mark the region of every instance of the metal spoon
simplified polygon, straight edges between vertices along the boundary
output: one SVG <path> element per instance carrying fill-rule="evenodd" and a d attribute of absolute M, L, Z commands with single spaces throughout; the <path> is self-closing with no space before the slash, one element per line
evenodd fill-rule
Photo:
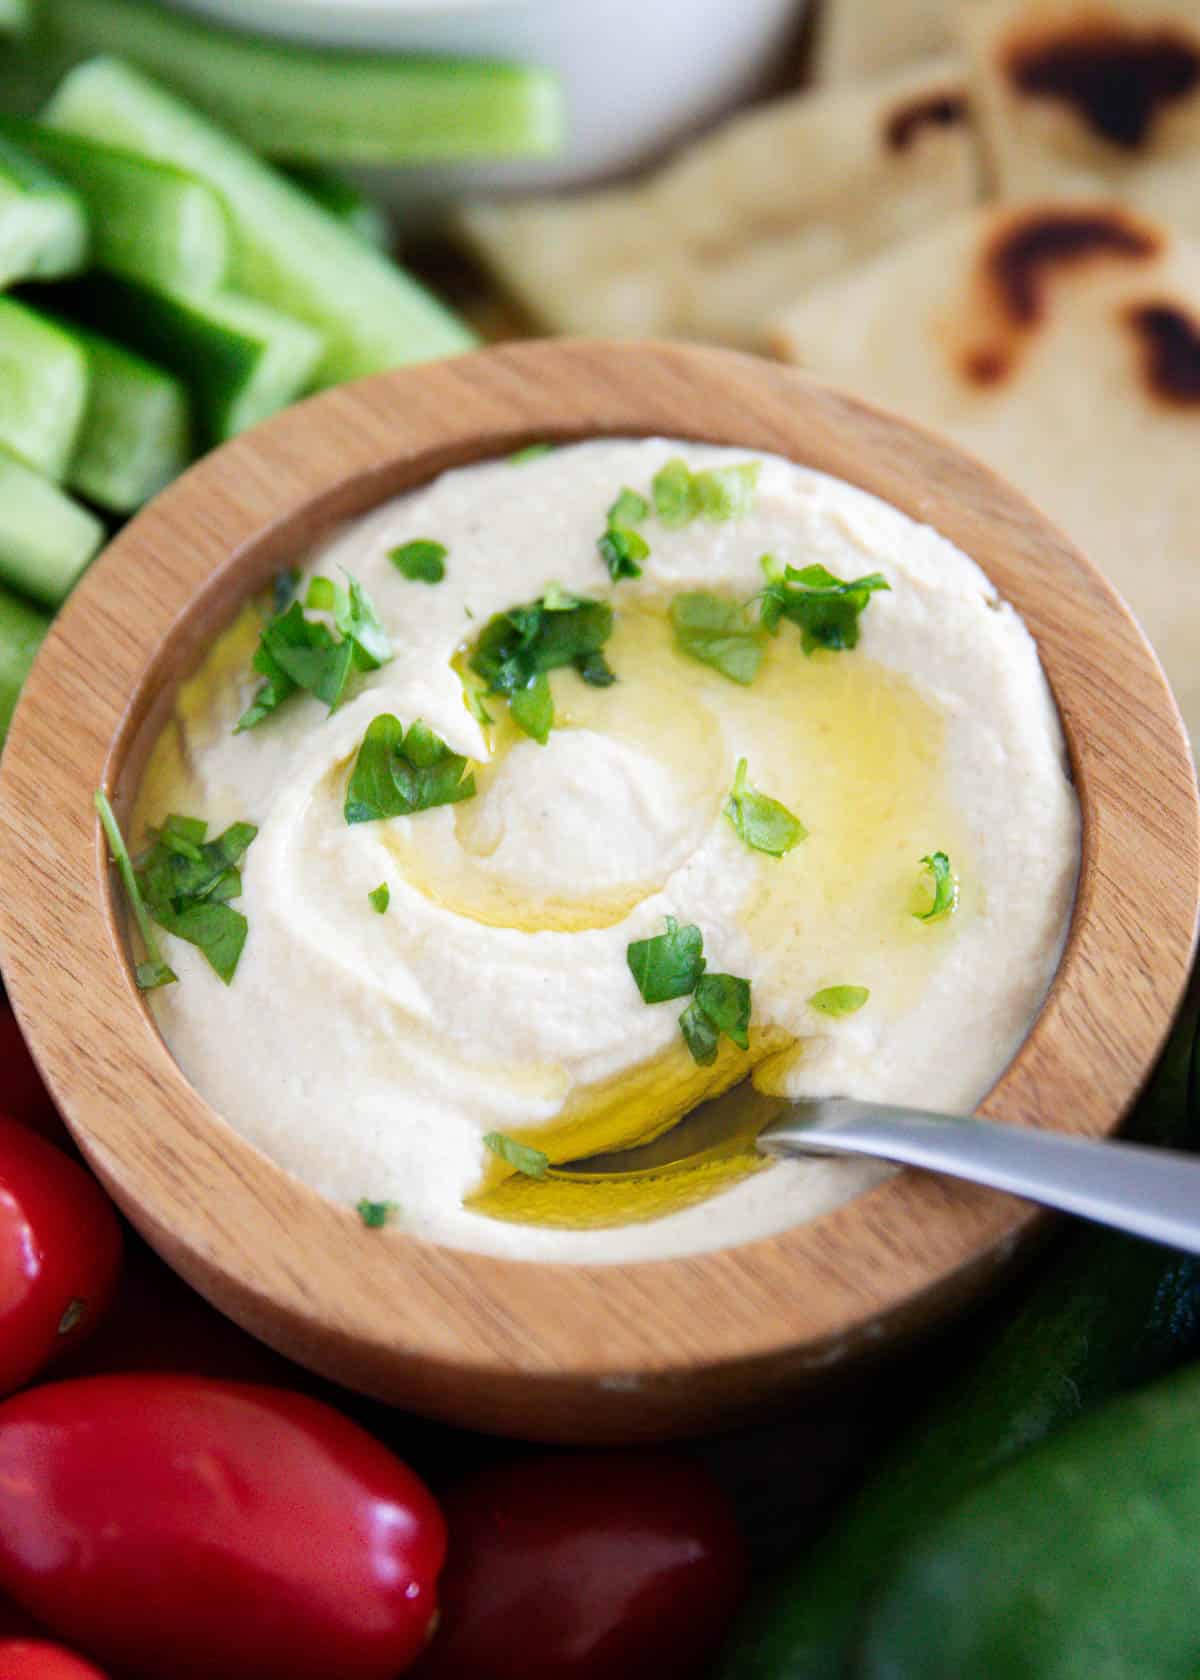
<path fill-rule="evenodd" d="M 757 1145 L 764 1153 L 779 1157 L 859 1155 L 932 1170 L 994 1188 L 1193 1253 L 1200 1253 L 1200 1157 L 1119 1141 L 1085 1139 L 1048 1131 L 841 1098 L 803 1100 L 783 1106 L 757 1136 Z M 688 1119 L 651 1145 L 572 1164 L 588 1176 L 684 1160 L 696 1152 L 697 1134 Z"/>

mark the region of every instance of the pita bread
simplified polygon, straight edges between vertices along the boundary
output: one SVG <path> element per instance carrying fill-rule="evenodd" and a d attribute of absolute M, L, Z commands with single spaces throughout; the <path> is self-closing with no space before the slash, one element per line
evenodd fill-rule
<path fill-rule="evenodd" d="M 953 45 L 954 13 L 961 0 L 823 0 L 816 36 L 813 63 L 814 78 L 821 85 L 843 85 L 946 52 Z"/>
<path fill-rule="evenodd" d="M 949 61 L 882 78 L 859 89 L 781 99 L 734 120 L 637 185 L 561 197 L 468 207 L 457 216 L 457 230 L 544 329 L 592 336 L 682 336 L 746 346 L 762 343 L 762 323 L 806 285 L 966 208 L 977 196 L 975 161 L 959 69 Z"/>
<path fill-rule="evenodd" d="M 977 212 L 810 294 L 779 321 L 774 342 L 790 359 L 945 434 L 992 465 L 1055 517 L 1128 598 L 1162 659 L 1194 737 L 1200 742 L 1200 662 L 1195 645 L 1200 603 L 1200 243 L 1108 201 L 999 208 Z"/>
<path fill-rule="evenodd" d="M 1113 194 L 1200 233 L 1200 4 L 1189 0 L 980 0 L 961 13 L 961 30 L 970 60 L 972 93 L 990 174 L 1000 195 L 1008 198 Z"/>

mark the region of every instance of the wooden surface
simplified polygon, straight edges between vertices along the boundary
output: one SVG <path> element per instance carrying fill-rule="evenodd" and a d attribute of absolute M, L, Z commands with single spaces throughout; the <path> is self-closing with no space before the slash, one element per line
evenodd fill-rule
<path fill-rule="evenodd" d="M 978 560 L 1036 634 L 1066 730 L 1084 816 L 1081 888 L 1058 979 L 1026 1044 L 980 1109 L 1004 1120 L 1099 1135 L 1116 1129 L 1152 1065 L 1184 986 L 1193 950 L 1198 894 L 1197 801 L 1190 749 L 1154 656 L 1115 593 L 1029 504 L 982 467 L 928 435 L 777 365 L 711 349 L 562 343 L 513 345 L 344 387 L 294 408 L 202 461 L 129 525 L 70 597 L 31 675 L 0 767 L 0 942 L 10 994 L 42 1068 L 85 1155 L 134 1224 L 194 1286 L 243 1325 L 297 1360 L 366 1392 L 475 1428 L 557 1440 L 645 1438 L 738 1422 L 793 1389 L 955 1307 L 994 1274 L 1041 1217 L 1014 1199 L 908 1172 L 813 1223 L 733 1251 L 623 1268 L 512 1263 L 418 1244 L 400 1231 L 366 1232 L 354 1212 L 318 1198 L 237 1137 L 187 1084 L 159 1037 L 132 979 L 116 885 L 90 804 L 94 788 L 108 786 L 122 815 L 175 690 L 247 594 L 302 552 L 324 528 L 446 468 L 539 440 L 656 432 L 780 453 L 858 483 L 940 530 Z"/>

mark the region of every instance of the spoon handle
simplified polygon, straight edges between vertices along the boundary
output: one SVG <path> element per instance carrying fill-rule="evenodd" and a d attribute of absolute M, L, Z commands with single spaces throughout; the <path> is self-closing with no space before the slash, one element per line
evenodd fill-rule
<path fill-rule="evenodd" d="M 984 1120 L 961 1118 L 840 1098 L 798 1101 L 759 1135 L 759 1147 L 768 1154 L 782 1156 L 862 1155 L 937 1171 L 1004 1191 L 1192 1253 L 1200 1253 L 1200 1159 L 1172 1151 L 1117 1141 L 1098 1141 Z"/>

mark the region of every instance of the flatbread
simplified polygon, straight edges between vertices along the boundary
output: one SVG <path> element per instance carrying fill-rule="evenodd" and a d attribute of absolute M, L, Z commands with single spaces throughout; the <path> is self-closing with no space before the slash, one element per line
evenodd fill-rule
<path fill-rule="evenodd" d="M 955 11 L 961 0 L 823 0 L 818 20 L 813 60 L 814 79 L 821 85 L 844 85 L 947 52 L 953 44 Z"/>
<path fill-rule="evenodd" d="M 977 198 L 977 172 L 960 71 L 951 60 L 898 73 L 851 90 L 795 96 L 770 103 L 730 122 L 635 187 L 469 207 L 457 217 L 456 229 L 542 327 L 560 333 L 602 336 L 682 336 L 751 347 L 761 344 L 764 321 L 804 286 L 961 211 Z"/>
<path fill-rule="evenodd" d="M 832 380 L 938 430 L 994 466 L 1056 518 L 1129 599 L 1162 659 L 1195 740 L 1200 734 L 1200 242 L 1108 201 L 1005 207 L 976 212 L 807 295 L 779 321 L 773 339 L 781 353 Z"/>
<path fill-rule="evenodd" d="M 977 0 L 962 10 L 960 25 L 970 65 L 972 93 L 991 180 L 1000 196 L 1008 198 L 1112 194 L 1200 233 L 1200 4 L 1192 0 Z"/>

